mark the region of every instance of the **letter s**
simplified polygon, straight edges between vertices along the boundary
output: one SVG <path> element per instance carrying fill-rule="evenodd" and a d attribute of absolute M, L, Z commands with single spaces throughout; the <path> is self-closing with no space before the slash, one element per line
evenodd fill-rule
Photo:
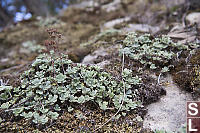
<path fill-rule="evenodd" d="M 196 103 L 189 103 L 188 107 L 189 106 L 189 108 L 190 110 L 188 111 L 189 115 L 191 115 L 194 116 L 198 114 L 198 109 L 197 109 L 198 105 Z M 190 110 L 193 110 L 194 112 L 193 114 Z M 195 107 L 192 107 L 193 104 Z M 196 108 L 195 107 L 196 107 Z"/>

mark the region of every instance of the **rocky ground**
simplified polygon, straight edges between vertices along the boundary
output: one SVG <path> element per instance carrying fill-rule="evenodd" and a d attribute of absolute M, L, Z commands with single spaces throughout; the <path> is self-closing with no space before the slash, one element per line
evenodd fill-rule
<path fill-rule="evenodd" d="M 162 75 L 157 71 L 151 71 L 147 69 L 140 74 L 144 79 L 145 85 L 141 87 L 146 89 L 141 95 L 143 99 L 144 107 L 140 110 L 131 112 L 127 117 L 123 117 L 118 120 L 113 120 L 101 129 L 95 132 L 153 132 L 158 131 L 179 132 L 183 132 L 185 121 L 185 105 L 187 100 L 198 99 L 200 81 L 199 76 L 199 63 L 200 13 L 200 9 L 193 3 L 187 3 L 183 0 L 111 0 L 104 0 L 100 2 L 96 1 L 85 1 L 81 3 L 69 6 L 67 9 L 62 11 L 58 16 L 46 18 L 39 17 L 30 19 L 5 28 L 0 33 L 0 77 L 4 82 L 8 81 L 8 85 L 19 86 L 19 78 L 22 73 L 27 70 L 38 55 L 43 52 L 44 46 L 44 41 L 49 38 L 46 30 L 52 28 L 57 29 L 62 35 L 58 47 L 61 52 L 68 55 L 70 60 L 76 63 L 80 63 L 88 65 L 96 64 L 117 77 L 119 76 L 122 63 L 121 57 L 118 56 L 118 50 L 123 47 L 122 41 L 126 38 L 127 33 L 132 32 L 136 32 L 141 35 L 145 33 L 149 33 L 154 37 L 162 35 L 166 35 L 172 38 L 176 42 L 189 46 L 191 50 L 177 52 L 173 62 L 169 62 L 175 66 L 167 73 Z M 94 110 L 86 108 L 79 106 L 71 113 L 64 110 L 57 121 L 43 127 L 37 127 L 29 121 L 21 118 L 13 118 L 13 116 L 7 120 L 2 120 L 0 128 L 1 132 L 60 132 L 92 132 L 117 112 L 112 110 L 105 112 L 98 109 Z M 125 58 L 125 67 L 129 68 L 133 71 L 137 69 L 138 64 L 131 60 Z M 1 109 L 0 116 L 4 115 Z M 96 121 L 95 124 L 90 121 L 92 120 Z M 135 72 L 137 75 L 139 72 Z"/>

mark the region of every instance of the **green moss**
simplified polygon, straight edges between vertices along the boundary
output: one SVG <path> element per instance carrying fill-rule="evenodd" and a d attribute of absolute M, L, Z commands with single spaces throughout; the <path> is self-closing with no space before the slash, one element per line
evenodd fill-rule
<path fill-rule="evenodd" d="M 45 48 L 43 46 L 39 45 L 36 44 L 36 41 L 32 40 L 34 41 L 27 41 L 22 43 L 23 48 L 21 49 L 24 50 L 22 49 L 28 50 L 29 54 L 32 52 L 41 53 L 43 49 L 44 51 Z"/>
<path fill-rule="evenodd" d="M 200 86 L 200 72 L 199 74 L 200 66 L 199 68 L 200 62 L 199 63 L 200 57 L 200 52 L 197 48 L 195 51 L 195 49 L 191 51 L 186 53 L 187 56 L 190 52 L 190 55 L 183 58 L 178 62 L 175 64 L 175 68 L 173 72 L 173 78 L 178 85 L 185 90 L 192 92 L 200 92 L 199 88 Z"/>
<path fill-rule="evenodd" d="M 189 63 L 190 63 L 190 67 L 189 71 L 191 80 L 190 85 L 191 89 L 195 92 L 198 92 L 199 94 L 200 90 L 200 50 L 196 50 L 196 51 L 192 56 Z"/>
<path fill-rule="evenodd" d="M 58 19 L 54 17 L 48 17 L 46 18 L 39 18 L 39 21 L 35 22 L 35 24 L 41 27 L 45 27 L 54 26 L 64 23 Z"/>
<path fill-rule="evenodd" d="M 187 65 L 185 61 L 185 59 L 182 59 L 178 62 L 176 62 L 174 70 L 172 71 L 173 79 L 181 88 L 187 91 L 191 91 L 190 92 L 192 91 L 191 84 L 191 75 L 190 71 L 188 71 Z"/>
<path fill-rule="evenodd" d="M 120 40 L 125 37 L 119 32 L 121 31 L 114 29 L 108 29 L 110 30 L 106 30 L 102 32 L 101 32 L 93 37 L 93 39 L 92 39 L 86 43 L 81 44 L 81 46 L 88 47 L 94 47 L 92 48 L 103 47 L 109 46 L 113 44 L 114 44 L 115 41 Z"/>

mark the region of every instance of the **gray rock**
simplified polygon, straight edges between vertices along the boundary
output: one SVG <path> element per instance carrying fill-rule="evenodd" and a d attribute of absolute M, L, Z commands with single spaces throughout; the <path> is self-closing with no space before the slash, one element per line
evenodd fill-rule
<path fill-rule="evenodd" d="M 188 14 L 186 17 L 186 21 L 190 24 L 196 24 L 194 23 L 198 24 L 199 27 L 200 25 L 200 12 L 195 12 Z"/>
<path fill-rule="evenodd" d="M 116 11 L 116 10 L 121 8 L 121 0 L 114 0 L 114 1 L 108 4 L 102 6 L 101 8 L 107 12 Z"/>
<path fill-rule="evenodd" d="M 70 6 L 76 8 L 84 9 L 92 7 L 96 7 L 99 6 L 99 3 L 96 2 L 92 0 L 86 0 L 88 1 L 83 1 L 83 2 L 76 4 Z"/>
<path fill-rule="evenodd" d="M 131 17 L 124 17 L 126 18 L 121 18 L 112 20 L 105 23 L 104 26 L 106 28 L 113 28 L 115 25 L 120 24 L 124 22 L 130 21 L 131 19 Z"/>
<path fill-rule="evenodd" d="M 119 51 L 117 50 L 123 46 L 120 45 L 111 45 L 113 46 L 105 47 L 107 48 L 102 47 L 96 50 L 92 53 L 84 57 L 84 59 L 82 61 L 83 64 L 94 64 L 99 66 L 103 68 L 104 66 L 110 64 L 110 60 L 108 59 L 102 60 L 102 61 L 98 63 L 94 63 L 98 60 L 98 57 L 102 56 L 100 57 L 104 57 L 110 55 L 112 54 L 110 53 L 117 52 Z"/>
<path fill-rule="evenodd" d="M 144 120 L 144 128 L 150 128 L 153 130 L 165 130 L 168 132 L 173 132 L 178 131 L 181 126 L 186 123 L 186 101 L 193 100 L 192 97 L 191 93 L 187 93 L 182 91 L 181 90 L 172 80 L 172 78 L 169 74 L 162 82 L 168 82 L 169 84 L 164 86 L 165 89 L 167 93 L 166 92 L 166 96 L 161 97 L 161 98 L 158 102 L 150 104 L 147 108 L 148 108 L 148 112 L 145 117 Z"/>
<path fill-rule="evenodd" d="M 168 36 L 171 38 L 178 40 L 178 43 L 184 43 L 182 44 L 189 42 L 187 43 L 193 42 L 195 41 L 197 33 L 195 30 L 189 30 L 181 24 L 179 23 L 175 23 L 174 26 L 167 35 Z"/>
<path fill-rule="evenodd" d="M 160 28 L 156 26 L 152 26 L 145 24 L 129 24 L 127 28 L 126 26 L 123 30 L 123 31 L 128 32 L 140 32 L 147 33 L 145 32 L 155 33 L 159 31 L 160 29 Z"/>
<path fill-rule="evenodd" d="M 104 56 L 108 55 L 107 51 L 105 50 L 107 49 L 101 48 L 97 50 L 93 52 L 93 53 L 86 56 L 84 58 L 82 62 L 84 64 L 94 64 L 94 62 L 97 58 L 99 56 Z"/>

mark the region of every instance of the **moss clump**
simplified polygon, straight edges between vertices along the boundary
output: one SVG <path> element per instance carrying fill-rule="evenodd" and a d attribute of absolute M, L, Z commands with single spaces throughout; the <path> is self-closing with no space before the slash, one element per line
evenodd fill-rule
<path fill-rule="evenodd" d="M 59 25 L 63 23 L 62 21 L 54 17 L 49 17 L 47 18 L 39 18 L 39 21 L 38 21 L 34 23 L 40 27 L 44 27 L 53 26 Z"/>
<path fill-rule="evenodd" d="M 200 66 L 198 65 L 196 66 L 194 66 L 192 70 L 191 85 L 192 89 L 194 90 L 192 91 L 199 92 L 200 92 Z"/>
<path fill-rule="evenodd" d="M 178 85 L 185 90 L 189 91 L 190 92 L 200 92 L 199 88 L 200 86 L 200 78 L 199 74 L 200 66 L 199 68 L 200 62 L 199 63 L 200 57 L 200 50 L 196 49 L 195 49 L 189 52 L 185 53 L 185 54 L 189 56 L 185 56 L 187 57 L 181 59 L 175 64 L 175 68 L 173 72 L 173 78 Z"/>
<path fill-rule="evenodd" d="M 191 81 L 190 82 L 190 86 L 192 90 L 192 91 L 197 92 L 199 93 L 200 91 L 200 51 L 198 48 L 193 55 L 192 53 L 192 56 L 189 62 L 189 66 L 190 66 L 188 70 L 189 70 L 190 77 Z"/>
<path fill-rule="evenodd" d="M 106 30 L 102 32 L 101 32 L 93 37 L 93 39 L 92 39 L 86 43 L 81 44 L 81 46 L 88 47 L 98 48 L 99 47 L 104 47 L 112 45 L 117 41 L 122 40 L 120 39 L 124 39 L 124 35 L 119 32 L 121 31 L 114 29 L 108 29 L 110 30 Z"/>
<path fill-rule="evenodd" d="M 83 108 L 82 110 L 76 110 L 75 108 L 73 112 L 64 112 L 57 120 L 53 122 L 49 125 L 46 125 L 49 127 L 42 130 L 34 127 L 33 125 L 30 125 L 30 121 L 23 119 L 19 121 L 9 121 L 1 123 L 0 133 L 1 132 L 37 132 L 41 133 L 46 132 L 64 132 L 68 133 L 73 132 L 91 132 L 99 127 L 102 123 L 108 119 L 113 115 L 114 115 L 114 112 L 109 111 L 97 110 L 91 110 Z M 132 132 L 139 132 L 142 128 L 142 121 L 140 121 L 141 118 L 132 112 L 131 114 L 127 115 L 125 119 L 122 115 L 119 119 L 114 119 L 109 123 L 99 130 L 99 132 L 116 132 L 120 131 L 127 132 L 125 131 Z"/>
<path fill-rule="evenodd" d="M 172 70 L 173 79 L 181 88 L 185 90 L 190 92 L 192 91 L 191 86 L 191 74 L 184 59 L 181 59 L 180 61 L 175 64 L 175 67 L 173 71 Z"/>

